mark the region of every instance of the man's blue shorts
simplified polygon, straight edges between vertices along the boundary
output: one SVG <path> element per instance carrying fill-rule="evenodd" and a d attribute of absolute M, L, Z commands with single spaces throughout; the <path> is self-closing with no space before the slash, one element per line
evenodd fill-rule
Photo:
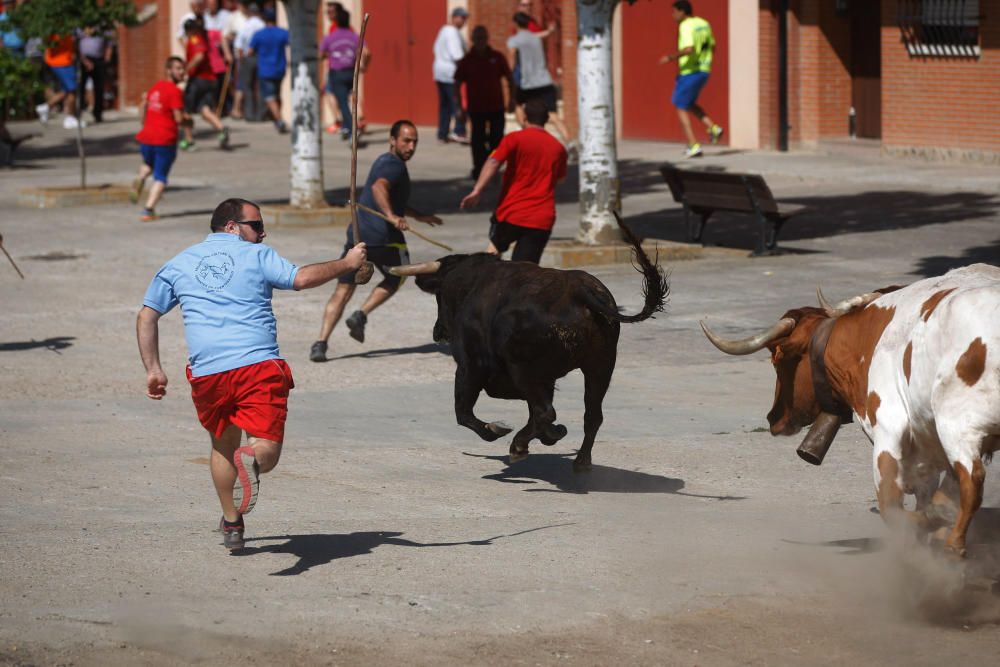
<path fill-rule="evenodd" d="M 258 83 L 260 95 L 265 101 L 277 99 L 279 95 L 282 79 L 271 79 L 260 77 L 258 79 Z"/>
<path fill-rule="evenodd" d="M 69 93 L 77 91 L 77 74 L 75 65 L 60 67 L 52 67 L 50 68 L 58 81 L 61 91 Z"/>
<path fill-rule="evenodd" d="M 168 175 L 177 155 L 177 146 L 173 145 L 169 146 L 140 144 L 140 150 L 144 163 L 153 170 L 153 177 L 155 181 L 159 181 L 166 184 L 168 180 Z"/>
<path fill-rule="evenodd" d="M 672 104 L 679 109 L 686 110 L 694 105 L 701 90 L 707 82 L 710 74 L 706 72 L 694 72 L 694 73 L 683 75 L 679 75 L 676 80 L 675 87 L 672 98 Z"/>

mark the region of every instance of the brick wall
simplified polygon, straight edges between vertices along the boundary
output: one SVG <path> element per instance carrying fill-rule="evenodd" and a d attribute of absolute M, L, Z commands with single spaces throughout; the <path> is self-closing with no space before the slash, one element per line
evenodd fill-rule
<path fill-rule="evenodd" d="M 882 0 L 883 27 L 881 34 L 882 91 L 882 142 L 887 152 L 917 152 L 929 157 L 948 157 L 947 152 L 965 153 L 967 158 L 976 159 L 976 155 L 994 162 L 1000 162 L 1000 9 L 997 2 L 981 2 L 983 18 L 980 28 L 981 58 L 910 57 L 900 38 L 900 30 L 889 20 L 897 14 L 897 0 Z"/>
<path fill-rule="evenodd" d="M 759 61 L 760 65 L 759 84 L 759 139 L 761 148 L 776 148 L 779 130 L 778 125 L 778 23 L 773 0 L 759 0 Z"/>
<path fill-rule="evenodd" d="M 158 80 L 164 76 L 164 62 L 171 52 L 174 30 L 171 24 L 169 0 L 154 0 L 159 7 L 155 18 L 140 26 L 129 28 L 119 28 L 119 97 L 121 106 L 126 107 L 138 105 L 145 91 Z"/>

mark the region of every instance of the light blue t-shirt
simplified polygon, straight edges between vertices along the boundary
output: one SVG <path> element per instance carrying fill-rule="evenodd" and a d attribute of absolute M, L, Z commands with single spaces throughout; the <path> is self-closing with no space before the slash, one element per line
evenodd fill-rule
<path fill-rule="evenodd" d="M 198 377 L 214 374 L 280 357 L 276 338 L 277 328 L 271 302 L 273 288 L 292 290 L 298 267 L 284 259 L 269 246 L 247 242 L 230 233 L 210 233 L 204 241 L 183 251 L 164 265 L 149 284 L 143 304 L 164 315 L 179 303 L 181 307 L 192 375 Z"/>

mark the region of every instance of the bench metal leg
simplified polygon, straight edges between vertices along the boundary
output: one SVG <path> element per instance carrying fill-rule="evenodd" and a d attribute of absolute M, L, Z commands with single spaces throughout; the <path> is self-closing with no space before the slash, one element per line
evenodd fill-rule
<path fill-rule="evenodd" d="M 698 243 L 702 242 L 703 231 L 708 220 L 711 215 L 711 211 L 703 211 L 699 213 L 693 211 L 686 205 L 684 206 L 685 218 L 685 224 L 689 241 Z M 694 220 L 692 215 L 698 215 L 699 220 Z"/>

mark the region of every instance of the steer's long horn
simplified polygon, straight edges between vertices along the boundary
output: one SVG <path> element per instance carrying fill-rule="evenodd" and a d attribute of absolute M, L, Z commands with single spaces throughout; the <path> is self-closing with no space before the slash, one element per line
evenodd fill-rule
<path fill-rule="evenodd" d="M 793 318 L 782 318 L 767 330 L 750 337 L 738 340 L 725 340 L 718 336 L 708 328 L 704 321 L 700 322 L 701 328 L 712 344 L 725 353 L 733 355 L 744 355 L 753 353 L 765 347 L 769 342 L 786 335 L 794 329 L 797 321 Z"/>
<path fill-rule="evenodd" d="M 820 289 L 817 287 L 817 297 L 821 306 L 829 317 L 838 317 L 847 313 L 853 310 L 867 305 L 879 298 L 883 294 L 877 292 L 858 295 L 832 305 L 825 299 Z"/>
<path fill-rule="evenodd" d="M 431 261 L 422 263 L 405 265 L 389 268 L 389 272 L 393 275 L 398 276 L 411 276 L 436 273 L 441 268 L 441 261 Z"/>

